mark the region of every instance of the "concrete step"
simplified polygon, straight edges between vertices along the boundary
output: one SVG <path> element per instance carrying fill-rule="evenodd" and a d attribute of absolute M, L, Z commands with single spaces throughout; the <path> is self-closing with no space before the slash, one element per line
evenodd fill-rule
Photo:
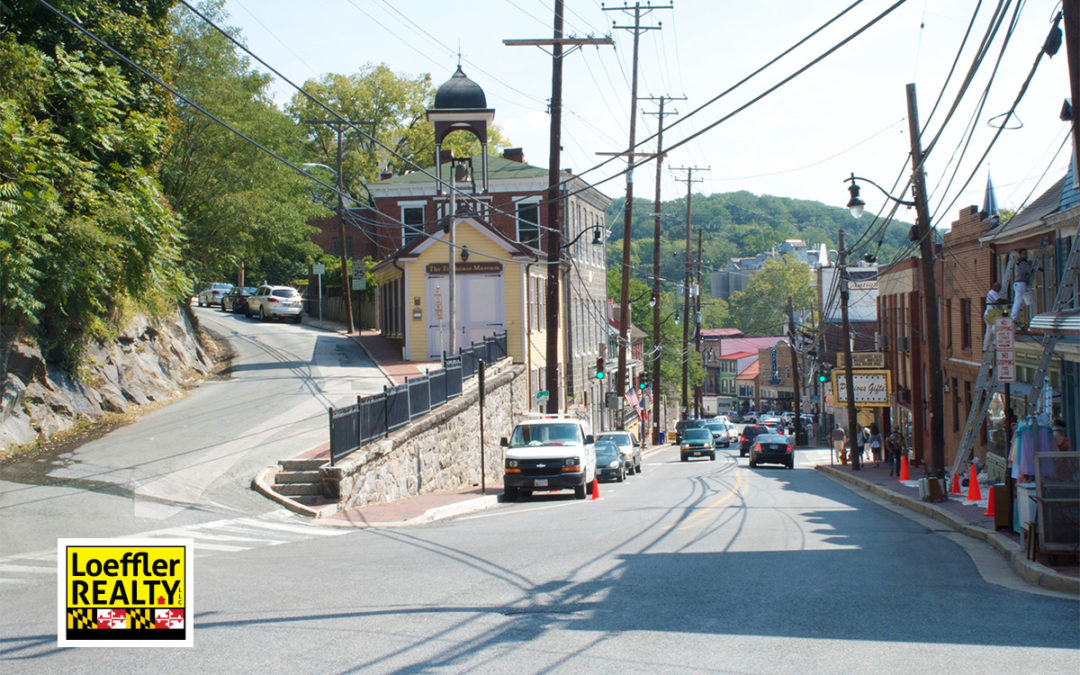
<path fill-rule="evenodd" d="M 320 472 L 316 470 L 308 471 L 283 471 L 276 474 L 275 479 L 275 484 L 296 483 L 320 483 Z"/>
<path fill-rule="evenodd" d="M 279 494 L 287 496 L 317 496 L 321 495 L 321 483 L 286 483 L 275 485 L 274 490 Z"/>
<path fill-rule="evenodd" d="M 292 459 L 284 459 L 279 461 L 279 465 L 286 471 L 308 471 L 317 470 L 321 467 L 329 463 L 328 459 L 324 458 L 294 458 Z"/>

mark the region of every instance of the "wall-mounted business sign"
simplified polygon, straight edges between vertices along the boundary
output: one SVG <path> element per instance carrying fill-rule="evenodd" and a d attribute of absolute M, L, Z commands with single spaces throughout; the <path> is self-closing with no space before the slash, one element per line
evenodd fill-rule
<path fill-rule="evenodd" d="M 503 267 L 501 263 L 497 262 L 457 262 L 455 266 L 455 272 L 458 274 L 494 274 L 502 272 Z M 426 267 L 427 274 L 438 275 L 444 275 L 449 273 L 449 263 L 429 263 Z"/>
<path fill-rule="evenodd" d="M 855 402 L 857 406 L 888 407 L 892 391 L 890 370 L 861 370 L 853 373 L 853 381 L 855 393 Z M 833 372 L 833 386 L 834 400 L 837 405 L 846 404 L 847 400 L 847 390 L 845 374 L 842 370 L 836 369 Z"/>
<path fill-rule="evenodd" d="M 881 369 L 885 367 L 884 358 L 884 353 L 880 352 L 852 352 L 852 367 L 857 369 L 872 368 Z M 837 368 L 845 368 L 845 356 L 843 352 L 837 352 Z"/>

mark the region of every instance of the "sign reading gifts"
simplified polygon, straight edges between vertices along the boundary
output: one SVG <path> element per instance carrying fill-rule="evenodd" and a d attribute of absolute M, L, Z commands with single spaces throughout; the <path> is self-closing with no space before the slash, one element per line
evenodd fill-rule
<path fill-rule="evenodd" d="M 854 401 L 857 406 L 888 407 L 892 390 L 891 383 L 891 373 L 887 370 L 862 370 L 853 373 L 853 382 L 855 394 Z M 833 379 L 834 399 L 837 404 L 847 404 L 847 388 L 846 379 L 843 372 L 837 369 L 833 371 Z"/>
<path fill-rule="evenodd" d="M 156 646 L 193 647 L 193 622 L 192 587 L 194 558 L 192 539 L 61 539 L 58 543 L 58 640 L 60 647 L 151 647 Z"/>

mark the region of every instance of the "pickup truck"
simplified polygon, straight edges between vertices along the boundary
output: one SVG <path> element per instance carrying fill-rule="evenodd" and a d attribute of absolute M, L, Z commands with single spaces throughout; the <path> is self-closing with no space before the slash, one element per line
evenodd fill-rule
<path fill-rule="evenodd" d="M 588 421 L 570 415 L 546 415 L 524 420 L 517 424 L 509 438 L 503 437 L 500 443 L 505 449 L 503 485 L 505 501 L 515 501 L 522 496 L 530 496 L 535 491 L 573 489 L 577 499 L 584 499 L 590 494 L 596 477 L 596 462 L 594 440 Z"/>

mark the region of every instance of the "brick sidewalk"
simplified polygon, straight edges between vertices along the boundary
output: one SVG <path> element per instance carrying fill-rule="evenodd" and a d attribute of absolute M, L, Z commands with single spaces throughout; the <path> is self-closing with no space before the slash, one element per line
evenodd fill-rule
<path fill-rule="evenodd" d="M 384 373 L 396 384 L 402 384 L 409 378 L 420 376 L 427 370 L 441 367 L 441 362 L 421 362 L 407 361 L 402 358 L 400 349 L 391 342 L 383 337 L 378 331 L 366 330 L 356 334 L 348 334 L 350 338 L 361 346 Z"/>
<path fill-rule="evenodd" d="M 924 476 L 921 470 L 910 471 L 910 476 L 913 480 L 902 482 L 896 477 L 889 476 L 889 466 L 883 463 L 875 469 L 872 463 L 857 471 L 853 471 L 851 465 L 826 465 L 818 468 L 836 472 L 858 482 L 898 496 L 901 504 L 907 506 L 906 502 L 924 506 L 948 515 L 951 520 L 969 525 L 987 533 L 995 533 L 1013 542 L 1018 549 L 1022 549 L 1020 535 L 1012 530 L 995 530 L 994 517 L 985 515 L 989 486 L 980 485 L 982 499 L 978 501 L 967 501 L 967 487 L 961 487 L 962 495 L 950 495 L 947 501 L 934 503 L 920 501 L 916 480 Z M 1039 563 L 1062 575 L 1075 579 L 1080 577 L 1080 560 L 1063 557 L 1049 558 L 1039 555 Z"/>

